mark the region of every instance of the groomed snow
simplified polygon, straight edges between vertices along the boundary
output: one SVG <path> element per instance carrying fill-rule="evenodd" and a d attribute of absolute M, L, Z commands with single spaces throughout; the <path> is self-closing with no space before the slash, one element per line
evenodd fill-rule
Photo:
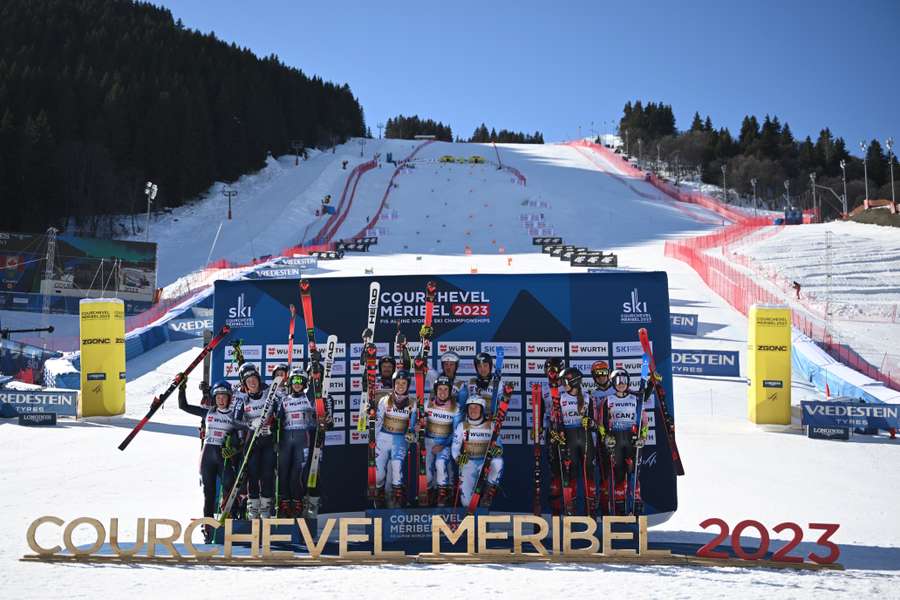
<path fill-rule="evenodd" d="M 314 594 L 318 597 L 396 598 L 417 594 L 480 597 L 497 594 L 546 598 L 572 594 L 656 597 L 836 597 L 850 592 L 866 598 L 900 596 L 900 525 L 893 503 L 900 481 L 898 444 L 880 436 L 847 443 L 808 440 L 797 432 L 759 429 L 746 421 L 746 382 L 741 379 L 678 377 L 675 382 L 676 423 L 687 475 L 679 479 L 679 509 L 668 522 L 650 531 L 652 540 L 697 541 L 710 539 L 698 525 L 705 517 L 720 517 L 733 524 L 750 517 L 771 527 L 783 521 L 841 523 L 835 539 L 842 547 L 846 572 L 801 573 L 748 569 L 557 565 L 523 566 L 435 566 L 287 569 L 60 566 L 17 562 L 26 551 L 25 530 L 33 519 L 49 513 L 68 520 L 78 516 L 119 517 L 126 541 L 134 532 L 135 517 L 169 517 L 185 522 L 199 514 L 202 501 L 198 480 L 197 418 L 178 411 L 174 397 L 124 453 L 115 447 L 147 409 L 149 402 L 198 351 L 194 341 L 162 346 L 128 364 L 127 412 L 124 417 L 75 423 L 66 421 L 57 429 L 30 429 L 2 422 L 0 431 L 6 450 L 0 476 L 0 514 L 6 515 L 0 526 L 0 588 L 15 597 L 93 598 L 98 596 L 187 597 Z M 453 272 L 556 272 L 570 270 L 557 259 L 534 253 L 519 217 L 531 201 L 551 203 L 545 214 L 557 234 L 571 241 L 618 252 L 623 268 L 667 270 L 673 310 L 700 314 L 700 337 L 674 337 L 673 347 L 737 349 L 745 368 L 746 319 L 713 294 L 686 264 L 663 257 L 662 242 L 666 237 L 702 231 L 710 226 L 677 209 L 635 193 L 568 146 L 549 146 L 501 148 L 501 155 L 529 178 L 525 187 L 484 170 L 479 179 L 467 166 L 442 167 L 426 161 L 401 177 L 390 203 L 400 217 L 385 222 L 377 251 L 407 253 L 352 256 L 328 265 L 327 276 L 360 275 L 369 267 L 375 274 Z M 431 235 L 414 235 L 426 225 L 423 214 L 453 200 L 452 213 L 441 221 L 456 249 L 433 248 Z M 476 152 L 470 145 L 444 149 L 433 143 L 423 157 Z M 816 394 L 802 382 L 794 381 L 794 401 Z M 196 377 L 189 384 L 191 402 L 197 402 Z M 469 212 L 479 214 L 478 226 L 468 225 Z M 476 251 L 471 257 L 461 253 L 466 243 Z M 498 254 L 497 243 L 503 243 L 510 254 Z M 406 156 L 408 142 L 394 156 Z M 476 150 L 488 158 L 489 146 Z M 476 191 L 466 194 L 467 179 Z M 454 196 L 441 195 L 444 185 Z M 75 542 L 86 540 L 79 530 Z"/>
<path fill-rule="evenodd" d="M 831 222 L 831 223 L 784 227 L 780 233 L 760 241 L 732 247 L 732 251 L 749 256 L 765 269 L 775 271 L 784 281 L 801 283 L 801 300 L 811 308 L 821 327 L 826 310 L 831 314 L 829 328 L 836 342 L 847 344 L 883 372 L 893 372 L 896 379 L 900 379 L 900 232 L 897 228 L 851 222 Z M 793 290 L 783 289 L 782 293 L 789 301 L 794 294 Z"/>

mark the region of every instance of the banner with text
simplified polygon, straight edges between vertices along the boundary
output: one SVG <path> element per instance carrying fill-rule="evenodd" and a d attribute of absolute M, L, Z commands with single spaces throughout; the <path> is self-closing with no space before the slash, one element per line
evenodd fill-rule
<path fill-rule="evenodd" d="M 429 367 L 440 368 L 437 356 L 451 350 L 460 355 L 459 377 L 469 377 L 474 373 L 473 358 L 480 351 L 494 353 L 499 345 L 505 349 L 503 381 L 512 384 L 514 391 L 503 430 L 505 473 L 495 505 L 496 510 L 531 512 L 532 476 L 533 457 L 530 438 L 531 409 L 525 398 L 533 382 L 545 382 L 542 369 L 545 358 L 561 357 L 584 372 L 586 388 L 591 385 L 590 363 L 601 359 L 631 371 L 637 381 L 641 366 L 641 348 L 636 330 L 647 327 L 669 402 L 669 414 L 675 414 L 671 378 L 672 361 L 667 278 L 664 272 L 633 273 L 608 272 L 597 274 L 481 275 L 311 278 L 316 341 L 323 348 L 327 335 L 337 335 L 336 359 L 329 391 L 335 406 L 335 428 L 327 434 L 321 482 L 327 512 L 360 511 L 366 509 L 366 435 L 356 431 L 363 376 L 360 333 L 365 325 L 369 284 L 374 279 L 380 282 L 381 293 L 375 339 L 381 355 L 388 352 L 398 328 L 406 335 L 413 353 L 418 350 L 419 329 L 424 319 L 424 291 L 427 280 L 436 280 L 438 290 L 434 310 L 434 345 Z M 213 329 L 229 324 L 234 339 L 241 339 L 245 360 L 257 364 L 267 375 L 286 358 L 290 304 L 300 306 L 298 280 L 263 279 L 215 282 Z M 643 452 L 642 488 L 648 513 L 673 511 L 677 504 L 674 472 L 665 434 L 657 436 L 651 420 L 650 443 Z M 213 379 L 221 377 L 237 382 L 237 368 L 228 345 L 215 349 L 212 362 Z M 305 335 L 297 333 L 294 346 L 294 364 L 304 364 L 309 355 Z M 304 332 L 303 315 L 298 312 L 297 331 Z"/>

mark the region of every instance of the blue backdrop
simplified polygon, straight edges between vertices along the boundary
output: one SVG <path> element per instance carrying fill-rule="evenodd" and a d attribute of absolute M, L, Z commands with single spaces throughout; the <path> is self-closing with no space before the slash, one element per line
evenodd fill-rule
<path fill-rule="evenodd" d="M 330 392 L 335 401 L 335 429 L 328 433 L 322 473 L 323 513 L 366 510 L 366 435 L 355 432 L 362 385 L 362 369 L 359 362 L 370 280 L 377 279 L 382 286 L 376 337 L 380 355 L 389 352 L 398 326 L 411 342 L 418 340 L 418 331 L 424 317 L 424 290 L 427 280 L 436 280 L 438 287 L 434 316 L 434 356 L 452 348 L 462 357 L 459 376 L 473 375 L 472 356 L 502 343 L 505 350 L 504 379 L 516 388 L 503 429 L 505 469 L 501 489 L 493 505 L 498 511 L 531 512 L 533 452 L 530 437 L 531 413 L 529 396 L 532 382 L 543 382 L 542 368 L 545 357 L 560 356 L 583 370 L 588 385 L 591 362 L 602 359 L 629 370 L 638 380 L 642 354 L 636 330 L 646 326 L 653 342 L 654 355 L 667 392 L 669 415 L 675 415 L 671 379 L 671 343 L 667 278 L 664 272 L 606 272 L 587 274 L 408 276 L 317 278 L 311 279 L 316 341 L 322 349 L 328 335 L 338 335 L 339 344 Z M 231 339 L 242 339 L 245 359 L 268 373 L 286 357 L 289 304 L 297 306 L 294 362 L 304 362 L 308 356 L 297 279 L 283 280 L 216 281 L 214 299 L 214 330 L 227 323 L 233 329 Z M 676 482 L 665 435 L 658 433 L 652 413 L 649 443 L 643 454 L 641 477 L 647 513 L 674 511 L 677 505 Z M 212 377 L 236 380 L 236 366 L 231 360 L 231 347 L 226 343 L 213 351 Z M 545 507 L 549 469 L 545 457 L 544 474 Z"/>

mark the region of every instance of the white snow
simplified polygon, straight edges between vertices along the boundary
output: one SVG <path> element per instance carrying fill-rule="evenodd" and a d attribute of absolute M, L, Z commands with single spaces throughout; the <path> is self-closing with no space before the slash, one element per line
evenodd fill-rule
<path fill-rule="evenodd" d="M 406 597 L 412 595 L 555 597 L 573 593 L 678 597 L 835 597 L 850 592 L 860 596 L 897 597 L 900 581 L 900 519 L 896 518 L 894 491 L 900 488 L 900 445 L 879 436 L 851 443 L 809 441 L 797 431 L 758 428 L 747 422 L 745 380 L 678 376 L 674 383 L 678 436 L 687 474 L 679 479 L 679 509 L 668 522 L 650 531 L 652 540 L 694 541 L 710 539 L 698 524 L 707 517 L 720 517 L 733 524 L 750 517 L 771 527 L 783 521 L 841 523 L 835 539 L 842 547 L 846 572 L 796 573 L 749 569 L 560 565 L 506 566 L 435 566 L 287 569 L 60 566 L 17 562 L 27 550 L 24 537 L 29 522 L 42 515 L 120 517 L 125 539 L 134 534 L 135 517 L 164 516 L 186 522 L 200 513 L 202 497 L 198 482 L 197 418 L 178 411 L 172 398 L 124 453 L 114 448 L 146 410 L 151 399 L 199 350 L 196 341 L 164 345 L 128 363 L 127 415 L 78 423 L 67 421 L 55 429 L 33 429 L 0 422 L 6 452 L 0 474 L 0 540 L 0 585 L 5 597 L 95 597 L 100 596 L 187 597 L 314 594 L 318 597 Z M 700 337 L 674 337 L 675 348 L 716 348 L 740 351 L 745 366 L 747 320 L 711 292 L 685 263 L 663 257 L 663 239 L 706 231 L 720 217 L 693 206 L 688 213 L 655 196 L 643 183 L 611 176 L 610 165 L 595 162 L 567 145 L 499 145 L 501 158 L 528 177 L 526 187 L 492 165 L 444 165 L 433 161 L 442 154 L 491 156 L 491 146 L 435 144 L 423 148 L 413 169 L 404 169 L 389 199 L 390 217 L 379 223 L 377 254 L 353 255 L 330 264 L 321 276 L 404 273 L 503 272 L 555 272 L 571 270 L 559 260 L 535 253 L 522 214 L 543 214 L 543 225 L 570 242 L 618 252 L 623 268 L 667 270 L 673 309 L 699 313 Z M 199 254 L 189 224 L 211 219 L 199 208 L 172 225 L 183 232 L 160 242 L 173 276 L 196 267 Z M 292 244 L 306 223 L 299 215 L 313 206 L 327 185 L 311 191 L 285 183 L 281 193 L 296 214 L 273 230 L 269 251 Z M 363 175 L 352 210 L 339 236 L 358 228 L 380 200 L 394 169 L 387 165 Z M 257 230 L 253 230 L 254 247 L 232 230 L 233 260 L 264 253 Z M 416 145 L 387 139 L 375 150 L 402 158 Z M 266 212 L 281 178 L 277 176 L 252 204 Z M 794 381 L 794 401 L 817 395 L 802 381 Z M 191 379 L 188 398 L 197 403 L 196 377 Z M 326 176 L 335 165 L 331 161 L 312 182 Z M 462 253 L 467 244 L 475 254 Z"/>
<path fill-rule="evenodd" d="M 821 325 L 825 325 L 827 312 L 829 329 L 836 343 L 846 343 L 882 372 L 894 374 L 895 379 L 900 379 L 900 262 L 900 232 L 897 228 L 851 222 L 832 223 L 784 227 L 780 233 L 762 240 L 732 247 L 730 251 L 753 258 L 766 278 L 779 285 L 782 296 L 794 306 L 814 318 Z M 797 301 L 793 290 L 786 287 L 793 281 L 801 283 L 801 300 Z"/>

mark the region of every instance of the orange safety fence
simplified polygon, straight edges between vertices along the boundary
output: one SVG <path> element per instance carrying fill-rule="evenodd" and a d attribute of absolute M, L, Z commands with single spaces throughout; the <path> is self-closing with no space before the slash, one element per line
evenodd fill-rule
<path fill-rule="evenodd" d="M 569 144 L 587 148 L 599 154 L 624 176 L 642 179 L 676 200 L 701 206 L 728 218 L 733 224 L 712 233 L 693 238 L 665 241 L 665 255 L 685 262 L 695 270 L 709 287 L 742 314 L 747 315 L 751 306 L 756 303 L 779 304 L 789 303 L 796 309 L 792 311 L 794 326 L 819 344 L 835 359 L 855 370 L 896 390 L 900 390 L 900 363 L 888 363 L 886 354 L 880 366 L 874 365 L 863 357 L 844 340 L 839 339 L 824 325 L 824 313 L 807 302 L 797 302 L 789 296 L 791 283 L 773 271 L 765 269 L 750 257 L 733 252 L 729 246 L 760 241 L 780 232 L 784 226 L 773 226 L 771 216 L 757 217 L 706 195 L 692 191 L 683 191 L 654 174 L 644 172 L 604 146 L 584 141 L 576 141 Z M 896 306 L 882 309 L 873 319 L 881 318 L 886 322 L 896 322 Z M 804 224 L 818 220 L 818 214 L 813 210 L 804 210 Z M 787 296 L 772 291 L 772 287 L 783 290 Z"/>
<path fill-rule="evenodd" d="M 709 287 L 743 315 L 747 314 L 754 303 L 777 304 L 787 304 L 785 296 L 773 292 L 771 287 L 759 283 L 752 273 L 736 265 L 729 255 L 716 256 L 714 249 L 724 250 L 729 244 L 774 235 L 780 228 L 755 225 L 735 224 L 712 234 L 689 239 L 665 241 L 665 255 L 682 261 L 692 267 Z M 829 331 L 819 319 L 801 310 L 792 310 L 794 326 L 819 344 L 832 356 L 844 364 L 896 390 L 900 390 L 900 370 L 877 367 L 866 360 L 845 342 L 835 339 L 834 333 Z M 752 259 L 745 257 L 741 260 L 741 264 L 752 264 Z M 768 280 L 771 285 L 777 285 L 777 281 Z"/>
<path fill-rule="evenodd" d="M 386 205 L 389 196 L 395 185 L 395 180 L 405 166 L 414 159 L 417 153 L 424 148 L 436 140 L 427 140 L 420 144 L 405 158 L 396 163 L 396 167 L 389 181 L 377 210 L 375 214 L 358 233 L 353 236 L 353 239 L 358 239 L 366 236 L 369 231 L 375 228 Z"/>

